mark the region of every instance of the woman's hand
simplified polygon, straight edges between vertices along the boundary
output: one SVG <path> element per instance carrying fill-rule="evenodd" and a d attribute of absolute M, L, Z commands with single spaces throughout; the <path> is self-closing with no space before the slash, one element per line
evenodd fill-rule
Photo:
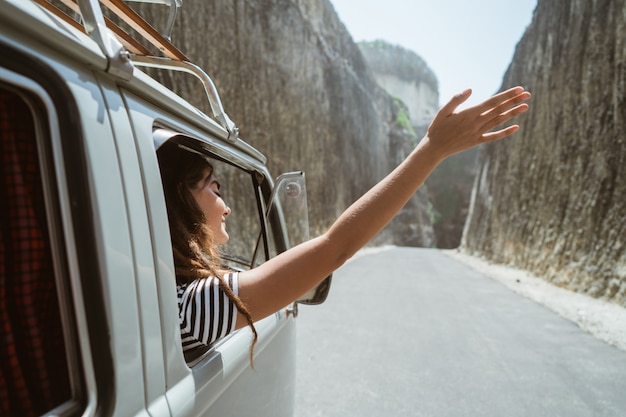
<path fill-rule="evenodd" d="M 519 125 L 513 125 L 497 131 L 491 130 L 529 109 L 525 103 L 532 95 L 521 87 L 515 87 L 498 94 L 480 104 L 463 110 L 459 112 L 455 112 L 459 105 L 466 101 L 472 93 L 469 89 L 455 96 L 445 105 L 439 111 L 430 125 L 426 136 L 424 145 L 428 147 L 442 159 L 480 144 L 497 140 L 505 137 L 519 130 Z"/>

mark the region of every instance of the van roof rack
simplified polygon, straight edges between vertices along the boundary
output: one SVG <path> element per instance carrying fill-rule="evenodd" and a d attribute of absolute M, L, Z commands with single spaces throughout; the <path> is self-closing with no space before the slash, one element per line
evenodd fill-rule
<path fill-rule="evenodd" d="M 170 6 L 170 12 L 166 29 L 163 34 L 158 31 L 122 0 L 32 0 L 75 28 L 87 34 L 98 44 L 108 61 L 107 72 L 128 82 L 132 77 L 134 66 L 140 66 L 187 73 L 195 76 L 202 82 L 214 119 L 228 131 L 228 141 L 235 142 L 238 137 L 238 129 L 224 111 L 218 92 L 211 78 L 198 66 L 191 63 L 184 53 L 170 42 L 170 33 L 178 8 L 182 5 L 182 0 L 131 0 L 143 2 L 159 3 Z M 133 36 L 130 31 L 125 30 L 118 24 L 103 15 L 101 5 L 103 5 L 127 25 L 146 42 L 159 51 L 162 56 L 157 56 Z M 63 10 L 60 4 L 79 17 L 82 23 Z"/>

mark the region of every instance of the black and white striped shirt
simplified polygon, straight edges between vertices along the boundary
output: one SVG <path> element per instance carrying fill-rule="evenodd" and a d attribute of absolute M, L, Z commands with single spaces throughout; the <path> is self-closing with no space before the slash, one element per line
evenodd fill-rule
<path fill-rule="evenodd" d="M 183 348 L 183 352 L 201 346 L 208 346 L 216 340 L 229 334 L 235 329 L 237 314 L 237 310 L 234 304 L 228 297 L 226 293 L 219 288 L 217 278 L 211 277 L 195 280 L 190 283 L 177 285 L 180 326 Z M 230 273 L 223 276 L 235 295 L 238 295 L 238 273 Z"/>

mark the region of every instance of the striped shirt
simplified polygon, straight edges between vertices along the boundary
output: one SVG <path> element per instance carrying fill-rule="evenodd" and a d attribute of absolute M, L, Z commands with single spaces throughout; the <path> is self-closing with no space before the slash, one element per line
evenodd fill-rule
<path fill-rule="evenodd" d="M 217 278 L 211 277 L 195 280 L 190 283 L 177 285 L 180 326 L 183 348 L 184 352 L 202 346 L 207 346 L 232 332 L 235 328 L 237 313 L 236 307 L 224 291 L 219 288 Z M 238 273 L 230 273 L 223 276 L 235 295 L 238 295 Z"/>

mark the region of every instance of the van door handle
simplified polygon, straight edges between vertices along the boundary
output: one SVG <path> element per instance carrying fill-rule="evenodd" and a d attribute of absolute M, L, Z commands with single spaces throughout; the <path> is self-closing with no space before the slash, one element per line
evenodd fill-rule
<path fill-rule="evenodd" d="M 298 304 L 297 302 L 293 302 L 286 310 L 286 315 L 288 319 L 291 315 L 294 319 L 295 318 L 298 316 Z"/>

